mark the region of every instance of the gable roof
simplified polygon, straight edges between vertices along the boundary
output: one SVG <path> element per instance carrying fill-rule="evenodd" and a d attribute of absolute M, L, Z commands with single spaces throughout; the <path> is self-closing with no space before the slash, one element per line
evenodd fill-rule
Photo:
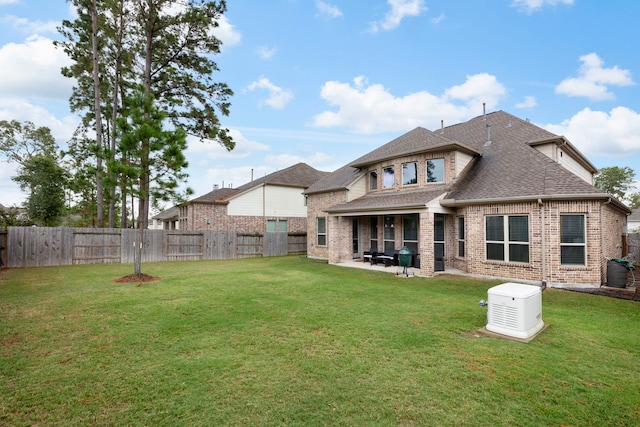
<path fill-rule="evenodd" d="M 631 211 L 631 213 L 627 218 L 628 221 L 634 221 L 632 222 L 640 221 L 640 208 L 636 208 Z"/>
<path fill-rule="evenodd" d="M 173 206 L 173 207 L 167 209 L 163 211 L 152 217 L 152 219 L 163 220 L 167 220 L 177 218 L 179 214 L 179 210 L 177 206 Z"/>
<path fill-rule="evenodd" d="M 481 155 L 481 150 L 458 141 L 447 138 L 435 133 L 421 127 L 418 127 L 413 130 L 395 139 L 373 151 L 348 164 L 352 167 L 358 168 L 404 156 L 421 153 L 457 150 L 465 152 L 472 155 Z"/>
<path fill-rule="evenodd" d="M 264 185 L 274 185 L 291 187 L 305 189 L 329 173 L 318 170 L 304 163 L 297 163 L 297 164 L 275 172 L 254 180 L 237 188 L 226 188 L 216 189 L 206 194 L 191 200 L 189 203 L 226 203 L 235 196 L 257 187 Z"/>
<path fill-rule="evenodd" d="M 619 208 L 628 212 L 628 208 L 616 199 L 570 172 L 564 167 L 536 149 L 536 145 L 551 143 L 561 144 L 591 173 L 598 171 L 579 151 L 564 138 L 503 111 L 498 111 L 474 118 L 466 122 L 446 127 L 433 132 L 419 127 L 399 137 L 344 166 L 307 189 L 306 195 L 346 188 L 357 177 L 366 172 L 366 168 L 373 164 L 400 157 L 421 153 L 459 150 L 475 157 L 459 178 L 438 192 L 401 190 L 396 193 L 412 194 L 415 203 L 425 204 L 439 195 L 448 193 L 440 203 L 444 206 L 452 206 L 496 202 L 512 202 L 530 200 L 610 199 Z M 356 209 L 366 205 L 367 209 L 384 208 L 389 200 L 404 197 L 390 192 L 370 193 L 350 202 L 329 209 L 344 212 L 350 208 Z"/>
<path fill-rule="evenodd" d="M 487 203 L 491 201 L 512 201 L 537 199 L 607 199 L 611 196 L 573 174 L 564 167 L 533 147 L 539 141 L 548 141 L 560 137 L 534 125 L 502 111 L 497 111 L 445 129 L 444 135 L 455 138 L 464 138 L 467 143 L 478 148 L 481 144 L 483 154 L 470 169 L 453 184 L 448 195 L 442 204 L 447 205 L 479 203 Z"/>

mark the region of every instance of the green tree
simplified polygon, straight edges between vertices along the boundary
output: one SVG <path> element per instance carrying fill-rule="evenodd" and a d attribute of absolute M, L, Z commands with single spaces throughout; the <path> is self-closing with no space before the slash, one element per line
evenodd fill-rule
<path fill-rule="evenodd" d="M 65 169 L 58 165 L 55 157 L 43 154 L 38 154 L 25 161 L 22 165 L 17 176 L 11 178 L 19 184 L 22 190 L 29 193 L 25 205 L 28 216 L 39 225 L 48 226 L 58 225 L 65 206 L 65 191 L 67 179 L 67 174 Z"/>
<path fill-rule="evenodd" d="M 109 148 L 104 151 L 108 166 L 129 162 L 125 154 L 118 151 L 119 144 L 113 142 L 119 138 L 114 125 L 121 113 L 121 106 L 117 100 L 130 96 L 135 87 L 142 83 L 146 96 L 152 96 L 175 128 L 182 128 L 188 134 L 216 141 L 229 150 L 234 149 L 234 142 L 220 123 L 217 114 L 228 115 L 232 91 L 223 83 L 215 82 L 213 77 L 218 68 L 211 55 L 219 53 L 221 43 L 211 32 L 226 9 L 226 1 L 198 0 L 70 0 L 79 11 L 78 18 L 74 22 L 64 21 L 61 32 L 69 42 L 61 43 L 74 61 L 74 65 L 64 70 L 65 75 L 76 78 L 79 83 L 72 99 L 72 107 L 86 112 L 86 123 L 95 123 L 97 106 L 95 93 L 98 92 L 93 72 L 97 67 L 104 76 L 99 76 L 102 100 L 111 99 L 110 104 L 100 102 L 105 111 L 105 117 L 111 117 L 111 127 L 106 138 L 110 140 Z M 139 193 L 139 225 L 146 228 L 149 209 L 148 188 Z M 124 201 L 127 175 L 119 176 L 107 166 L 110 192 L 118 182 Z M 93 23 L 92 6 L 97 10 L 97 26 L 100 36 L 91 44 Z M 93 61 L 97 56 L 101 62 L 96 65 Z M 100 150 L 93 150 L 97 157 Z M 97 54 L 93 49 L 97 43 Z"/>
<path fill-rule="evenodd" d="M 184 153 L 187 147 L 186 134 L 183 129 L 163 130 L 163 124 L 167 115 L 154 103 L 153 96 L 145 96 L 144 89 L 140 90 L 127 99 L 123 117 L 117 122 L 121 135 L 119 150 L 128 161 L 112 165 L 113 169 L 119 172 L 121 176 L 128 176 L 130 185 L 129 192 L 141 200 L 183 200 L 186 195 L 179 190 L 179 185 L 186 180 L 187 175 L 184 171 L 188 165 Z M 141 276 L 141 258 L 144 227 L 139 227 L 139 238 L 134 259 L 135 274 Z M 186 191 L 190 194 L 191 190 Z"/>
<path fill-rule="evenodd" d="M 640 192 L 635 192 L 628 196 L 628 205 L 633 209 L 639 209 L 640 207 Z"/>
<path fill-rule="evenodd" d="M 634 181 L 635 173 L 633 169 L 627 166 L 623 167 L 614 166 L 600 169 L 599 173 L 595 177 L 595 186 L 608 193 L 615 196 L 621 200 L 625 200 L 628 192 Z"/>
<path fill-rule="evenodd" d="M 32 122 L 28 121 L 23 123 L 15 120 L 9 121 L 2 120 L 0 123 L 0 155 L 4 156 L 4 160 L 8 162 L 13 162 L 22 166 L 35 155 L 56 156 L 57 145 L 48 127 L 36 127 Z"/>

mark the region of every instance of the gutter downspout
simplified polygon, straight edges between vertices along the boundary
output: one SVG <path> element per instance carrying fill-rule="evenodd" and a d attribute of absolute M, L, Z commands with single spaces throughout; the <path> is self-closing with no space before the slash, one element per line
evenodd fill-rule
<path fill-rule="evenodd" d="M 612 198 L 610 196 L 607 201 L 601 204 L 600 205 L 599 213 L 600 219 L 600 229 L 601 243 L 600 247 L 602 259 L 603 257 L 605 261 L 601 261 L 600 267 L 601 273 L 601 287 L 605 282 L 606 273 L 605 268 L 606 268 L 608 259 L 604 253 L 605 243 L 603 228 L 603 216 L 604 206 L 609 204 L 612 202 Z"/>
<path fill-rule="evenodd" d="M 541 233 L 541 267 L 542 269 L 541 286 L 543 290 L 547 287 L 546 257 L 547 252 L 546 247 L 546 233 L 545 220 L 546 222 L 545 213 L 545 207 L 543 202 L 541 198 L 539 198 L 538 203 L 540 207 Z"/>

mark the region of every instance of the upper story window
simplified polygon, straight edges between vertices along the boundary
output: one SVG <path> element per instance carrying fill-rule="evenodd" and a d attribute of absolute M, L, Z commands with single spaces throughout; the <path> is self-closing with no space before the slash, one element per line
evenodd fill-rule
<path fill-rule="evenodd" d="M 427 160 L 426 165 L 426 182 L 429 183 L 444 182 L 444 159 L 440 158 L 441 159 L 435 159 Z"/>
<path fill-rule="evenodd" d="M 394 167 L 392 166 L 388 166 L 383 169 L 383 187 L 386 188 L 393 188 L 395 184 L 395 178 Z"/>
<path fill-rule="evenodd" d="M 378 174 L 377 170 L 374 170 L 369 172 L 369 189 L 372 190 L 376 190 L 378 185 Z"/>
<path fill-rule="evenodd" d="M 402 166 L 402 185 L 412 185 L 418 183 L 417 172 L 417 162 L 411 162 L 409 163 L 404 163 Z"/>

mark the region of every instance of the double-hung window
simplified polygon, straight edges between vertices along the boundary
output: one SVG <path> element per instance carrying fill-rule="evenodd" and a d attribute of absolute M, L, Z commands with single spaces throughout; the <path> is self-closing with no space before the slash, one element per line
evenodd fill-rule
<path fill-rule="evenodd" d="M 318 217 L 317 220 L 317 245 L 320 246 L 326 246 L 326 217 Z"/>
<path fill-rule="evenodd" d="M 566 265 L 586 265 L 586 246 L 585 223 L 585 216 L 581 214 L 562 214 L 560 217 L 560 235 L 561 264 Z"/>
<path fill-rule="evenodd" d="M 486 260 L 529 263 L 529 217 L 526 215 L 492 215 L 486 217 L 485 239 L 486 245 Z"/>

